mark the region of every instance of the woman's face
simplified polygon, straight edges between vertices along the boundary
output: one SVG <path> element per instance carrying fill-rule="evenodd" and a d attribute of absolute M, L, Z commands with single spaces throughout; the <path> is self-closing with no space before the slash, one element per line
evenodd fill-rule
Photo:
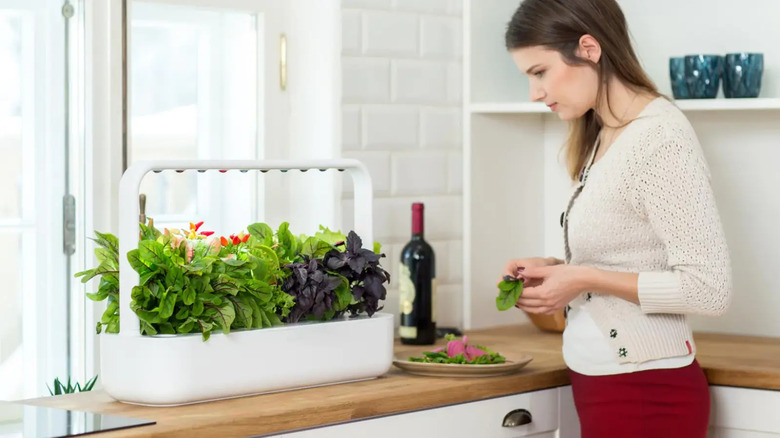
<path fill-rule="evenodd" d="M 581 117 L 590 109 L 595 107 L 598 89 L 598 74 L 590 64 L 574 65 L 567 64 L 559 52 L 538 46 L 514 49 L 510 52 L 519 70 L 530 77 L 530 100 L 543 102 L 553 111 L 557 112 L 561 120 L 572 120 Z"/>

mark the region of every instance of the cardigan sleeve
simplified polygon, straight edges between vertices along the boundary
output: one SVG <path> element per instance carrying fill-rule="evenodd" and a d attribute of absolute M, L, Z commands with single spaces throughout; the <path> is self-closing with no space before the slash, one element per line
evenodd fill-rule
<path fill-rule="evenodd" d="M 665 247 L 667 270 L 640 272 L 638 276 L 638 295 L 641 309 L 645 313 L 662 313 L 720 315 L 725 312 L 731 301 L 732 284 L 730 256 L 710 181 L 707 164 L 698 144 L 679 137 L 672 139 L 666 139 L 660 147 L 651 153 L 640 167 L 635 180 L 635 202 Z"/>

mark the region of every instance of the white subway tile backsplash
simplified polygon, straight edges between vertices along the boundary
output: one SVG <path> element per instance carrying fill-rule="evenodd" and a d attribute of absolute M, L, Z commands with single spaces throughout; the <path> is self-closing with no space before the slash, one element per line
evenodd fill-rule
<path fill-rule="evenodd" d="M 439 196 L 422 199 L 425 204 L 426 238 L 432 240 L 448 240 L 461 238 L 462 234 L 462 198 L 458 196 L 450 196 L 446 197 Z"/>
<path fill-rule="evenodd" d="M 421 53 L 423 57 L 442 57 L 452 59 L 459 59 L 462 55 L 462 30 L 461 19 L 457 17 L 424 16 L 421 20 Z"/>
<path fill-rule="evenodd" d="M 404 220 L 411 215 L 408 202 L 400 198 L 375 198 L 374 201 L 373 217 L 376 239 L 385 242 L 401 242 L 405 237 L 408 238 L 410 225 L 410 220 Z"/>
<path fill-rule="evenodd" d="M 373 201 L 373 228 L 374 240 L 381 242 L 384 245 L 408 241 L 411 235 L 411 200 L 402 198 L 379 197 L 375 197 Z M 346 230 L 353 229 L 354 225 L 354 199 L 344 199 L 342 202 L 342 229 Z"/>
<path fill-rule="evenodd" d="M 448 159 L 448 168 L 449 180 L 448 189 L 450 194 L 461 194 L 463 190 L 463 171 L 462 152 L 450 152 Z"/>
<path fill-rule="evenodd" d="M 436 305 L 436 323 L 437 327 L 462 327 L 462 285 L 444 285 L 440 284 L 437 288 Z"/>
<path fill-rule="evenodd" d="M 448 11 L 448 0 L 394 0 L 393 3 L 396 9 L 426 13 L 437 14 L 446 14 Z"/>
<path fill-rule="evenodd" d="M 425 237 L 435 248 L 437 259 L 438 299 L 437 323 L 441 326 L 462 326 L 462 320 L 462 172 L 462 20 L 463 0 L 342 0 L 343 84 L 342 120 L 343 156 L 358 159 L 368 166 L 374 184 L 373 217 L 374 240 L 383 243 L 382 251 L 389 257 L 380 261 L 392 276 L 385 305 L 386 312 L 398 315 L 397 269 L 402 249 L 411 236 L 411 204 L 416 201 L 425 203 Z M 343 231 L 352 230 L 354 202 L 350 179 L 345 176 L 340 226 Z"/>
<path fill-rule="evenodd" d="M 359 105 L 344 105 L 342 108 L 342 138 L 343 150 L 349 151 L 358 150 L 361 148 L 361 113 Z"/>
<path fill-rule="evenodd" d="M 392 91 L 393 102 L 404 103 L 440 103 L 448 100 L 448 63 L 441 62 L 420 60 L 393 60 L 391 69 Z"/>
<path fill-rule="evenodd" d="M 363 17 L 363 53 L 372 56 L 398 56 L 415 57 L 419 50 L 419 17 L 415 14 L 388 12 L 366 12 Z"/>
<path fill-rule="evenodd" d="M 364 58 L 342 57 L 342 87 L 343 99 L 346 103 L 355 102 L 370 102 L 379 103 L 389 101 L 390 93 L 390 60 L 383 58 Z"/>
<path fill-rule="evenodd" d="M 378 9 L 387 9 L 391 8 L 392 4 L 392 0 L 342 0 L 342 8 L 355 8 Z"/>
<path fill-rule="evenodd" d="M 359 11 L 351 10 L 342 11 L 342 53 L 347 54 L 356 54 L 360 53 L 361 47 L 361 35 L 362 31 L 361 24 L 361 14 Z"/>
<path fill-rule="evenodd" d="M 383 307 L 382 312 L 386 313 L 390 313 L 396 316 L 394 324 L 396 328 L 400 325 L 400 317 L 398 316 L 400 311 L 400 296 L 399 292 L 397 288 L 398 283 L 393 284 L 394 282 L 392 277 L 390 287 L 386 283 L 387 292 L 385 301 L 381 303 Z"/>
<path fill-rule="evenodd" d="M 447 193 L 448 179 L 447 173 L 448 169 L 447 154 L 443 152 L 415 152 L 411 153 L 397 153 L 392 156 L 392 195 L 431 195 Z"/>
<path fill-rule="evenodd" d="M 436 322 L 437 327 L 462 327 L 462 288 L 460 285 L 444 284 L 438 283 L 435 302 Z M 396 315 L 394 326 L 397 328 L 400 324 L 400 296 L 397 288 L 389 288 L 387 292 L 386 299 L 383 303 L 384 308 L 382 312 L 389 313 Z"/>
<path fill-rule="evenodd" d="M 361 161 L 368 169 L 372 181 L 374 196 L 390 193 L 390 154 L 386 152 L 378 152 L 350 151 L 343 154 L 345 158 L 352 158 Z M 344 181 L 344 191 L 349 193 L 353 192 L 353 184 L 352 180 L 349 176 L 345 176 Z"/>
<path fill-rule="evenodd" d="M 463 86 L 462 73 L 463 64 L 458 62 L 453 62 L 448 64 L 447 69 L 447 95 L 446 102 L 453 104 L 458 104 L 462 102 L 462 88 Z"/>
<path fill-rule="evenodd" d="M 463 254 L 462 247 L 462 240 L 458 240 L 454 241 L 450 241 L 448 247 L 448 252 L 446 256 L 447 257 L 444 263 L 446 263 L 448 267 L 448 282 L 456 284 L 460 283 L 462 280 Z"/>
<path fill-rule="evenodd" d="M 431 241 L 442 240 L 456 240 L 462 237 L 462 199 L 458 196 L 419 196 L 415 197 L 376 197 L 373 202 L 373 227 L 374 239 L 388 245 L 393 242 L 404 243 L 410 239 L 411 233 L 411 205 L 415 202 L 423 202 L 425 206 L 425 229 L 426 239 Z M 354 223 L 353 211 L 354 200 L 345 198 L 342 202 L 342 221 L 340 225 L 343 231 L 353 229 Z"/>
<path fill-rule="evenodd" d="M 426 108 L 421 111 L 421 144 L 424 149 L 460 149 L 462 142 L 462 113 L 459 107 L 443 108 Z"/>
<path fill-rule="evenodd" d="M 381 252 L 386 256 L 380 259 L 380 264 L 392 277 L 395 270 L 395 266 L 397 265 L 397 261 L 396 257 L 400 257 L 400 254 L 395 251 L 395 245 L 388 244 L 382 242 Z M 396 282 L 392 282 L 391 278 L 391 284 L 397 284 Z"/>
<path fill-rule="evenodd" d="M 448 14 L 462 16 L 463 12 L 463 1 L 466 1 L 464 0 L 449 0 L 448 3 L 448 8 L 447 10 Z"/>
<path fill-rule="evenodd" d="M 438 284 L 445 284 L 449 283 L 449 273 L 447 261 L 448 247 L 448 241 L 429 241 L 434 251 L 435 259 L 436 277 Z"/>
<path fill-rule="evenodd" d="M 388 271 L 393 275 L 397 274 L 400 263 L 401 256 L 404 248 L 406 244 L 411 237 L 411 213 L 409 216 L 408 230 L 408 234 L 405 238 L 405 242 L 391 245 L 394 258 L 389 266 L 392 269 Z"/>
<path fill-rule="evenodd" d="M 413 149 L 418 147 L 419 113 L 418 108 L 411 106 L 377 105 L 367 105 L 363 107 L 362 121 L 363 143 L 365 149 L 372 150 L 405 149 Z"/>

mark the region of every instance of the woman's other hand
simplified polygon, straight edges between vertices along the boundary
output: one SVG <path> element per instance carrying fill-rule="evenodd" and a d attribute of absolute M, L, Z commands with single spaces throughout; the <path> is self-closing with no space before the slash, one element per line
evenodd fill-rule
<path fill-rule="evenodd" d="M 589 274 L 589 267 L 565 264 L 558 265 L 526 267 L 521 274 L 525 278 L 522 295 L 516 303 L 517 307 L 529 313 L 540 314 L 552 314 L 564 308 L 579 294 L 583 291 Z"/>

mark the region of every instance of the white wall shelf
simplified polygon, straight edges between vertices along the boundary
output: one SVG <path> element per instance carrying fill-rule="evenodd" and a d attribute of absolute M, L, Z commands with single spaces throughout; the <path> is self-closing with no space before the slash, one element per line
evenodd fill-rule
<path fill-rule="evenodd" d="M 675 101 L 676 105 L 684 111 L 733 111 L 756 110 L 780 110 L 780 98 L 755 98 L 733 99 L 718 98 L 716 99 L 702 99 L 680 100 Z M 502 103 L 475 103 L 468 106 L 471 113 L 490 114 L 498 114 L 551 113 L 551 111 L 545 104 L 538 102 Z"/>

